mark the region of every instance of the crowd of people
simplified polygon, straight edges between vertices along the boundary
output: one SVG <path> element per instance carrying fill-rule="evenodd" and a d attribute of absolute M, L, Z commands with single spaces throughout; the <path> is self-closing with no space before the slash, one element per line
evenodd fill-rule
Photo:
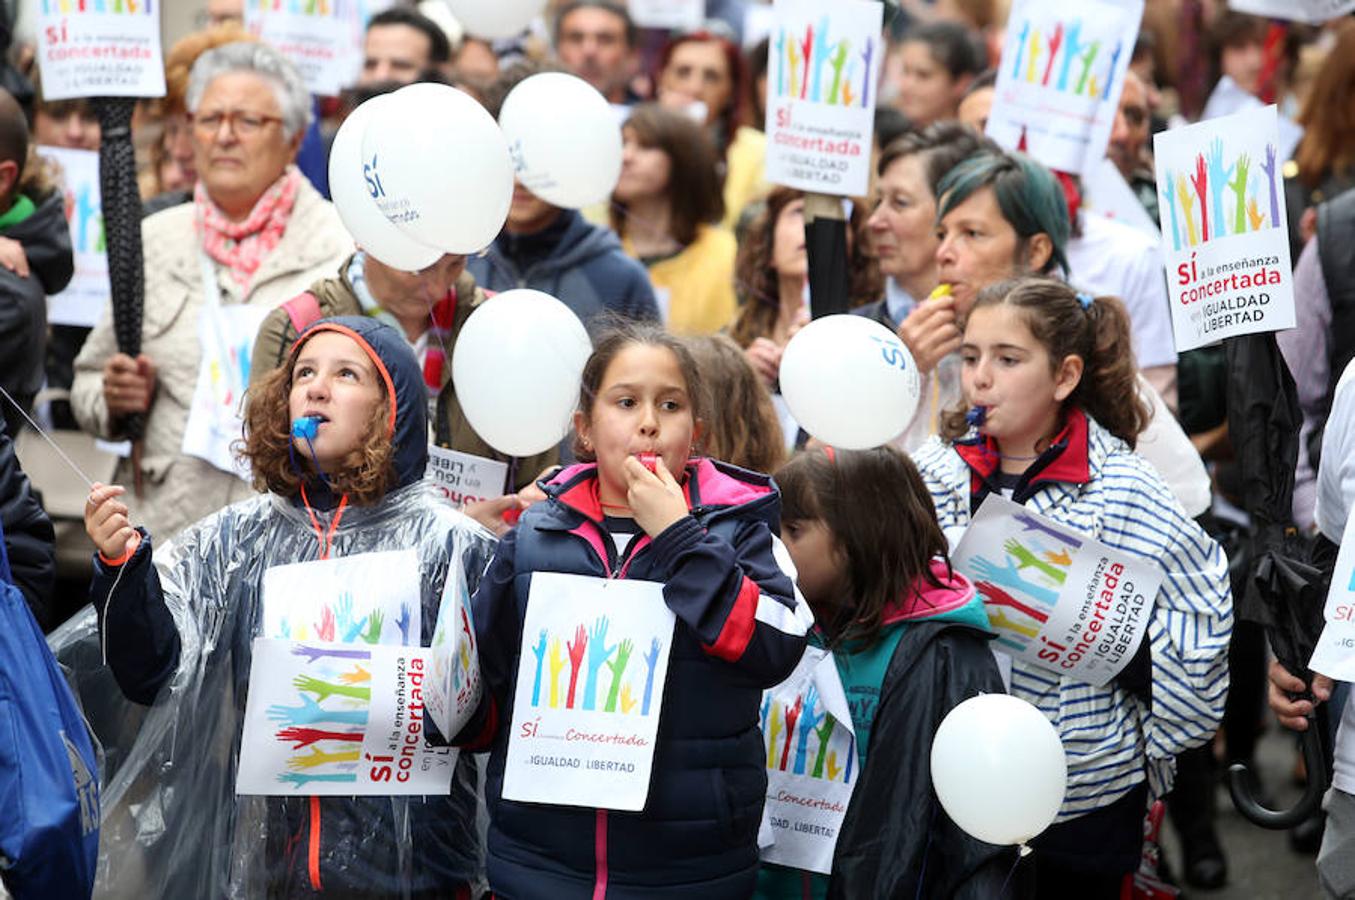
<path fill-rule="evenodd" d="M 245 30 L 239 3 L 211 0 L 209 25 L 166 48 L 166 97 L 138 104 L 136 120 L 145 280 L 139 353 L 124 353 L 109 309 L 93 327 L 47 324 L 45 305 L 73 276 L 59 175 L 39 148 L 99 149 L 101 129 L 90 100 L 47 101 L 30 53 L 16 40 L 0 80 L 0 516 L 9 578 L 65 665 L 103 753 L 103 857 L 88 873 L 108 895 L 423 897 L 1119 897 L 1143 859 L 1145 814 L 1164 799 L 1182 843 L 1161 874 L 1188 890 L 1221 888 L 1230 872 L 1214 823 L 1216 783 L 1224 762 L 1252 763 L 1269 704 L 1284 728 L 1324 730 L 1336 764 L 1326 808 L 1290 831 L 1329 897 L 1355 896 L 1355 737 L 1344 686 L 1268 663 L 1263 629 L 1233 616 L 1252 564 L 1246 503 L 1225 415 L 1229 362 L 1220 347 L 1175 352 L 1162 249 L 1142 231 L 1085 203 L 1089 186 L 987 136 L 1007 5 L 999 0 L 888 4 L 869 194 L 846 199 L 847 305 L 901 340 L 918 372 L 918 408 L 898 438 L 874 450 L 842 450 L 803 429 L 780 390 L 782 353 L 813 317 L 804 192 L 766 181 L 768 40 L 752 32 L 758 2 L 711 2 L 697 31 L 640 29 L 618 0 L 555 0 L 522 38 L 487 40 L 465 31 L 440 3 L 396 4 L 369 19 L 357 83 L 340 98 L 313 98 L 293 63 Z M 1350 506 L 1355 211 L 1355 22 L 1308 26 L 1244 15 L 1213 1 L 1149 0 L 1104 155 L 1150 222 L 1159 218 L 1151 135 L 1217 114 L 1229 91 L 1278 106 L 1303 132 L 1284 170 L 1298 327 L 1277 335 L 1304 413 L 1291 519 L 1332 558 Z M 275 567 L 400 549 L 414 552 L 422 617 L 408 644 L 430 646 L 449 579 L 465 584 L 484 694 L 456 735 L 427 724 L 428 744 L 461 748 L 447 796 L 249 796 L 235 790 L 253 655 Z M 421 81 L 464 89 L 494 116 L 519 82 L 551 70 L 589 82 L 616 110 L 623 150 L 620 176 L 606 203 L 559 208 L 516 182 L 503 229 L 484 250 L 404 272 L 356 245 L 329 199 L 327 155 L 339 125 L 361 102 Z M 535 574 L 656 582 L 676 621 L 647 802 L 639 812 L 524 802 L 504 789 L 521 659 L 545 653 L 525 631 Z M 950 563 L 958 540 L 988 497 L 999 496 L 1154 566 L 1162 577 L 1137 654 L 1101 687 L 997 653 L 981 589 Z M 468 420 L 451 373 L 466 321 L 494 295 L 520 287 L 551 294 L 577 316 L 592 341 L 570 430 L 558 444 L 525 459 L 498 450 Z M 946 815 L 927 772 L 936 727 L 964 699 L 1005 692 L 1033 704 L 1057 730 L 1067 761 L 1067 790 L 1054 822 L 1023 851 L 973 838 Z M 762 698 L 794 673 L 807 648 L 831 652 L 850 708 L 856 783 L 833 847 L 831 871 L 760 860 L 767 782 Z M 75 534 L 42 506 L 58 485 L 28 482 L 13 448 L 39 429 L 132 445 L 91 488 Z M 449 451 L 507 467 L 502 492 L 455 507 L 425 480 L 430 454 Z M 210 370 L 230 363 L 240 380 L 239 421 L 217 422 L 200 397 Z M 11 861 L 0 823 L 0 895 L 38 896 Z M 93 561 L 58 572 L 58 543 L 94 545 Z M 248 354 L 219 353 L 221 335 L 247 336 Z"/>

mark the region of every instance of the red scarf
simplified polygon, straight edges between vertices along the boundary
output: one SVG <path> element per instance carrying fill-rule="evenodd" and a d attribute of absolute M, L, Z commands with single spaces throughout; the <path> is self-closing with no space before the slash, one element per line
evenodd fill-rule
<path fill-rule="evenodd" d="M 227 268 L 242 290 L 247 292 L 253 276 L 263 261 L 278 243 L 290 219 L 302 176 L 296 166 L 289 166 L 284 174 L 263 193 L 245 219 L 238 222 L 230 220 L 208 197 L 203 182 L 199 180 L 194 191 L 194 200 L 203 248 L 210 258 Z"/>

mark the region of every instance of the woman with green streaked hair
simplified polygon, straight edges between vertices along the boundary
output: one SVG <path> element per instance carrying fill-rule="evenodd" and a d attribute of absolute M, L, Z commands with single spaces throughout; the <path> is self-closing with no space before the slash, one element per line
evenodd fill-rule
<path fill-rule="evenodd" d="M 913 436 L 937 434 L 940 412 L 960 401 L 957 372 L 964 319 L 980 289 L 990 283 L 1024 274 L 1067 274 L 1064 250 L 1070 231 L 1065 198 L 1051 171 L 1022 154 L 988 148 L 956 164 L 936 183 L 937 277 L 941 287 L 909 314 L 899 328 L 899 335 L 911 352 L 923 379 L 919 409 L 906 434 Z"/>

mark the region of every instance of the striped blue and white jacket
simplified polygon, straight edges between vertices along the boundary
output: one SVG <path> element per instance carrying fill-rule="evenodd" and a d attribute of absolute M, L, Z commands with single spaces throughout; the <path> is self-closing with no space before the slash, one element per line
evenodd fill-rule
<path fill-rule="evenodd" d="M 1153 796 L 1167 792 L 1174 777 L 1174 755 L 1209 740 L 1222 718 L 1229 682 L 1227 656 L 1233 617 L 1226 557 L 1219 546 L 1186 514 L 1152 466 L 1094 421 L 1074 409 L 1063 432 L 1021 478 L 1012 496 L 1016 502 L 1128 553 L 1154 560 L 1165 575 L 1149 621 L 1151 703 L 1132 693 L 1115 680 L 1100 688 L 1058 676 L 1018 661 L 1013 663 L 1011 693 L 1039 707 L 1058 729 L 1068 760 L 1068 791 L 1056 822 L 1067 821 L 1110 804 L 1146 778 Z M 935 437 L 913 454 L 945 530 L 964 527 L 987 493 L 996 489 L 997 451 L 975 432 L 951 445 Z"/>

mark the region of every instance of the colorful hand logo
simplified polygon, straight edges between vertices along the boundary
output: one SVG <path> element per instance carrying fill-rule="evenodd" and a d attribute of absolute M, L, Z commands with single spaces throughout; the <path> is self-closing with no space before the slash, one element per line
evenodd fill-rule
<path fill-rule="evenodd" d="M 633 640 L 625 639 L 620 643 L 615 659 L 607 664 L 612 676 L 611 683 L 604 711 L 615 712 L 623 674 L 634 648 Z"/>
<path fill-rule="evenodd" d="M 530 648 L 536 659 L 535 673 L 532 700 L 532 706 L 537 708 L 540 704 L 540 695 L 542 683 L 544 662 L 547 644 L 547 629 L 541 629 L 537 643 Z"/>
<path fill-rule="evenodd" d="M 568 652 L 571 668 L 566 703 L 566 707 L 571 709 L 575 707 L 576 690 L 579 675 L 582 668 L 588 637 L 585 627 L 581 624 L 577 627 L 574 640 L 568 644 Z"/>

